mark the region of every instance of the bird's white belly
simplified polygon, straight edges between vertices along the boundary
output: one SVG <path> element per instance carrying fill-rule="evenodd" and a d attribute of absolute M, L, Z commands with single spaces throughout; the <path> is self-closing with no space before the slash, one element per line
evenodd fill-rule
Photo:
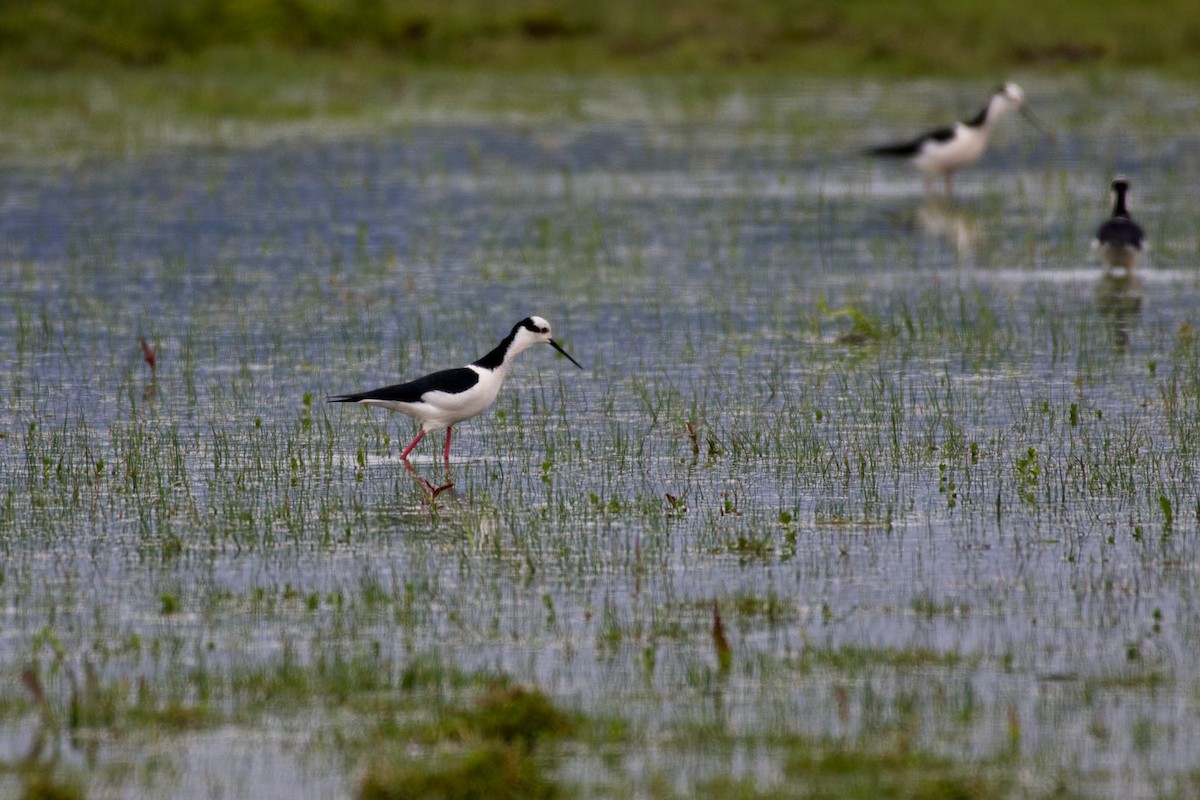
<path fill-rule="evenodd" d="M 464 392 L 450 393 L 439 391 L 427 391 L 419 402 L 411 403 L 393 401 L 371 400 L 361 401 L 365 405 L 373 405 L 410 416 L 422 423 L 422 427 L 427 433 L 444 429 L 478 415 L 488 408 L 495 400 L 503 382 L 503 373 L 499 370 L 490 373 L 470 366 L 482 375 L 480 381 Z"/>
<path fill-rule="evenodd" d="M 913 159 L 914 166 L 927 173 L 943 173 L 957 170 L 976 161 L 982 156 L 987 144 L 987 135 L 980 130 L 965 127 L 959 130 L 954 138 L 944 142 L 933 141 L 927 142 Z"/>
<path fill-rule="evenodd" d="M 1096 246 L 1104 263 L 1110 268 L 1123 269 L 1130 269 L 1136 266 L 1140 252 L 1137 248 L 1119 245 L 1097 244 Z"/>

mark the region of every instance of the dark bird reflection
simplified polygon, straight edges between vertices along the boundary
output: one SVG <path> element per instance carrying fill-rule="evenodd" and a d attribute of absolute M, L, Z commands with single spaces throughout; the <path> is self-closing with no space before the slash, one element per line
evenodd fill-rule
<path fill-rule="evenodd" d="M 1128 345 L 1130 328 L 1136 321 L 1141 312 L 1143 303 L 1143 280 L 1131 271 L 1104 270 L 1096 289 L 1096 304 L 1098 312 L 1105 321 L 1110 331 L 1115 345 L 1122 348 Z"/>

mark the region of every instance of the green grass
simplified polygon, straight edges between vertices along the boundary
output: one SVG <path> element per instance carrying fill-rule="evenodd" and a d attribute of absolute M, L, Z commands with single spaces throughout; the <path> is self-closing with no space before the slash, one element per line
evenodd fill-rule
<path fill-rule="evenodd" d="M 580 719 L 557 708 L 544 693 L 496 682 L 472 708 L 444 709 L 434 729 L 440 733 L 431 738 L 428 733 L 418 738 L 424 746 L 454 742 L 453 753 L 420 760 L 395 755 L 369 770 L 359 788 L 358 796 L 363 800 L 382 798 L 444 798 L 448 800 L 473 800 L 493 797 L 538 800 L 549 800 L 564 794 L 556 781 L 548 775 L 546 751 L 554 740 L 573 737 Z M 390 729 L 388 737 L 403 745 L 411 744 L 411 732 L 406 737 L 403 728 Z"/>
<path fill-rule="evenodd" d="M 462 0 L 448 4 L 425 0 L 362 0 L 352 3 L 300 0 L 284 3 L 259 0 L 88 3 L 81 0 L 42 0 L 6 6 L 0 14 L 0 48 L 8 63 L 43 68 L 78 67 L 103 62 L 142 67 L 209 59 L 231 47 L 299 54 L 334 53 L 363 61 L 386 60 L 409 67 L 573 71 L 791 71 L 818 75 L 875 74 L 996 75 L 1013 70 L 1107 67 L 1193 71 L 1200 65 L 1200 14 L 1194 4 L 1179 0 L 1157 5 L 1151 15 L 1119 1 L 1054 3 L 935 0 L 900 5 L 880 1 L 793 3 L 769 0 L 731 4 L 715 0 L 647 4 L 621 0 L 608 3 Z"/>
<path fill-rule="evenodd" d="M 412 763 L 374 768 L 362 781 L 357 796 L 361 800 L 406 800 L 410 798 L 428 800 L 550 800 L 564 795 L 557 785 L 543 774 L 543 770 L 529 754 L 517 748 L 497 745 L 483 745 L 464 754 L 431 764 Z"/>
<path fill-rule="evenodd" d="M 903 671 L 936 668 L 950 669 L 961 666 L 967 660 L 962 654 L 955 652 L 937 652 L 922 648 L 884 648 L 844 647 L 836 649 L 823 649 L 808 646 L 795 662 L 795 668 L 805 672 L 823 668 L 849 677 L 867 670 L 890 668 Z"/>

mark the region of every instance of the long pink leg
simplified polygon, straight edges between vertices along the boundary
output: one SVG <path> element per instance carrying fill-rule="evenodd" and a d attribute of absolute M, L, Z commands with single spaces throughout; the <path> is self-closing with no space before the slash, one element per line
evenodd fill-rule
<path fill-rule="evenodd" d="M 423 438 L 426 434 L 423 428 L 402 453 L 400 457 L 403 460 L 407 461 L 409 455 L 412 451 Z"/>
<path fill-rule="evenodd" d="M 449 457 L 451 442 L 451 437 L 452 427 L 448 427 L 446 431 L 446 436 L 444 448 L 444 460 L 448 462 L 449 461 Z"/>
<path fill-rule="evenodd" d="M 947 171 L 945 175 L 945 185 L 947 198 L 953 195 L 953 183 L 954 175 L 953 171 Z"/>

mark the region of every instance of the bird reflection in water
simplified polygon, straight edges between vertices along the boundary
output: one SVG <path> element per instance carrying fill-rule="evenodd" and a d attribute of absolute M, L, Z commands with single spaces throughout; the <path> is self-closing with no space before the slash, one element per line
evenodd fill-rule
<path fill-rule="evenodd" d="M 1096 304 L 1098 312 L 1105 321 L 1112 335 L 1114 345 L 1123 348 L 1128 345 L 1130 328 L 1141 312 L 1143 303 L 1143 282 L 1139 276 L 1128 270 L 1123 271 L 1106 269 L 1102 274 L 1096 290 Z"/>
<path fill-rule="evenodd" d="M 950 197 L 936 196 L 928 196 L 917 209 L 915 215 L 916 226 L 921 232 L 930 237 L 953 245 L 960 254 L 974 251 L 981 241 L 983 232 L 978 211 L 971 206 L 962 204 Z"/>
<path fill-rule="evenodd" d="M 457 495 L 453 490 L 455 485 L 451 477 L 449 464 L 445 464 L 445 476 L 444 483 L 437 485 L 418 473 L 415 468 L 408 460 L 404 458 L 403 463 L 422 495 L 422 502 L 432 510 L 437 508 L 439 497 L 445 493 L 447 498 L 453 498 Z"/>

